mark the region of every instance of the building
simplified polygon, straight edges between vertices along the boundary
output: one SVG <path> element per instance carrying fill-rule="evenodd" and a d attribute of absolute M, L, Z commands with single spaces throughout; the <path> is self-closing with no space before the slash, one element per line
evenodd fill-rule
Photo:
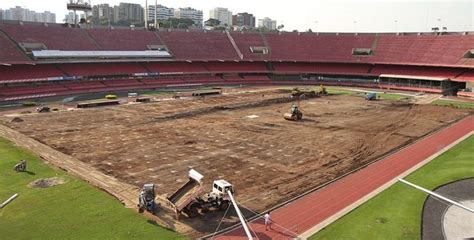
<path fill-rule="evenodd" d="M 258 27 L 261 28 L 265 28 L 269 30 L 275 30 L 277 28 L 277 24 L 276 20 L 273 20 L 267 17 L 258 20 Z"/>
<path fill-rule="evenodd" d="M 76 13 L 76 18 L 74 16 L 74 12 L 70 12 L 66 15 L 65 16 L 65 17 L 63 21 L 66 23 L 70 24 L 74 24 L 75 19 L 80 19 L 79 18 L 79 17 Z"/>
<path fill-rule="evenodd" d="M 54 23 L 56 22 L 56 18 L 55 14 L 48 11 L 42 12 L 44 13 L 39 12 L 31 11 L 28 9 L 17 6 L 14 8 L 6 9 L 0 13 L 2 15 L 1 19 L 8 20 L 28 21 L 35 22 L 45 22 Z"/>
<path fill-rule="evenodd" d="M 174 13 L 174 17 L 177 18 L 188 18 L 194 21 L 195 25 L 199 27 L 202 27 L 203 23 L 203 13 L 201 10 L 197 10 L 192 8 L 187 7 L 189 8 L 180 8 L 175 10 Z"/>
<path fill-rule="evenodd" d="M 232 16 L 232 25 L 240 27 L 255 28 L 256 19 L 255 18 L 253 14 L 250 14 L 246 12 L 242 13 L 239 13 L 235 15 Z"/>
<path fill-rule="evenodd" d="M 220 25 L 225 26 L 232 26 L 232 12 L 225 8 L 216 7 L 216 8 L 210 10 L 209 14 L 209 18 L 211 18 L 216 19 L 220 21 Z"/>
<path fill-rule="evenodd" d="M 157 19 L 159 21 L 164 21 L 174 17 L 175 10 L 173 8 L 169 8 L 165 6 L 161 5 L 157 5 L 156 9 Z M 148 8 L 148 20 L 150 21 L 154 21 L 155 15 L 155 5 L 149 5 Z"/>
<path fill-rule="evenodd" d="M 101 4 L 97 5 L 92 6 L 92 22 L 97 25 L 111 25 L 112 22 L 113 24 L 114 18 L 114 8 L 112 7 L 108 4 Z"/>
<path fill-rule="evenodd" d="M 2 20 L 4 16 L 4 10 L 0 9 L 0 20 Z"/>
<path fill-rule="evenodd" d="M 114 6 L 113 17 L 114 15 L 114 22 L 117 23 L 121 22 L 126 23 L 135 24 L 144 22 L 144 8 L 139 4 L 125 3 L 121 3 L 117 6 Z"/>
<path fill-rule="evenodd" d="M 45 21 L 45 22 L 56 23 L 56 14 L 48 11 L 46 11 L 43 13 L 43 17 Z"/>

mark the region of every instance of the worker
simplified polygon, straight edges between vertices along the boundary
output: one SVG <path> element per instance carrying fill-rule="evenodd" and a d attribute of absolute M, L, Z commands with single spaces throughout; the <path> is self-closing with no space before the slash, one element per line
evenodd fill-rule
<path fill-rule="evenodd" d="M 265 227 L 266 232 L 268 229 L 268 227 L 271 231 L 272 229 L 271 224 L 272 220 L 271 219 L 270 212 L 268 212 L 264 215 Z"/>

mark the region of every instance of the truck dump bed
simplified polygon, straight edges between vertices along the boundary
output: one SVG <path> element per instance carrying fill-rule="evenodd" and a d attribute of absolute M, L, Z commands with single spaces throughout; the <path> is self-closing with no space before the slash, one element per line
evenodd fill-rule
<path fill-rule="evenodd" d="M 201 193 L 202 188 L 201 184 L 197 181 L 191 178 L 188 179 L 190 180 L 183 185 L 174 193 L 170 196 L 168 198 L 169 201 L 173 206 L 177 212 L 181 212 L 181 210 L 185 208 L 195 197 Z"/>

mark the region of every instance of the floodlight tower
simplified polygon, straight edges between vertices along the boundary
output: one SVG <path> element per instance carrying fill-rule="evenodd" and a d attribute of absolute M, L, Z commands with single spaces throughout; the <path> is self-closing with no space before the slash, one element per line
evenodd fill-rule
<path fill-rule="evenodd" d="M 76 11 L 79 11 L 84 12 L 84 13 L 86 20 L 88 16 L 92 11 L 92 6 L 90 2 L 90 0 L 68 0 L 67 7 L 67 9 L 74 12 L 74 24 L 78 24 L 77 19 Z"/>

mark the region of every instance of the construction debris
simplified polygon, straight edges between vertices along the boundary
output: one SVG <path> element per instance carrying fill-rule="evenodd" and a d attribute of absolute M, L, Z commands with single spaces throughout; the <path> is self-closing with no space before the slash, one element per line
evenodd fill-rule
<path fill-rule="evenodd" d="M 11 197 L 5 201 L 0 205 L 0 209 L 2 209 L 3 208 L 11 202 L 18 197 L 19 194 L 17 193 L 13 195 Z"/>
<path fill-rule="evenodd" d="M 26 160 L 21 160 L 20 163 L 19 163 L 14 166 L 14 170 L 17 172 L 25 172 L 27 167 L 27 163 Z"/>

